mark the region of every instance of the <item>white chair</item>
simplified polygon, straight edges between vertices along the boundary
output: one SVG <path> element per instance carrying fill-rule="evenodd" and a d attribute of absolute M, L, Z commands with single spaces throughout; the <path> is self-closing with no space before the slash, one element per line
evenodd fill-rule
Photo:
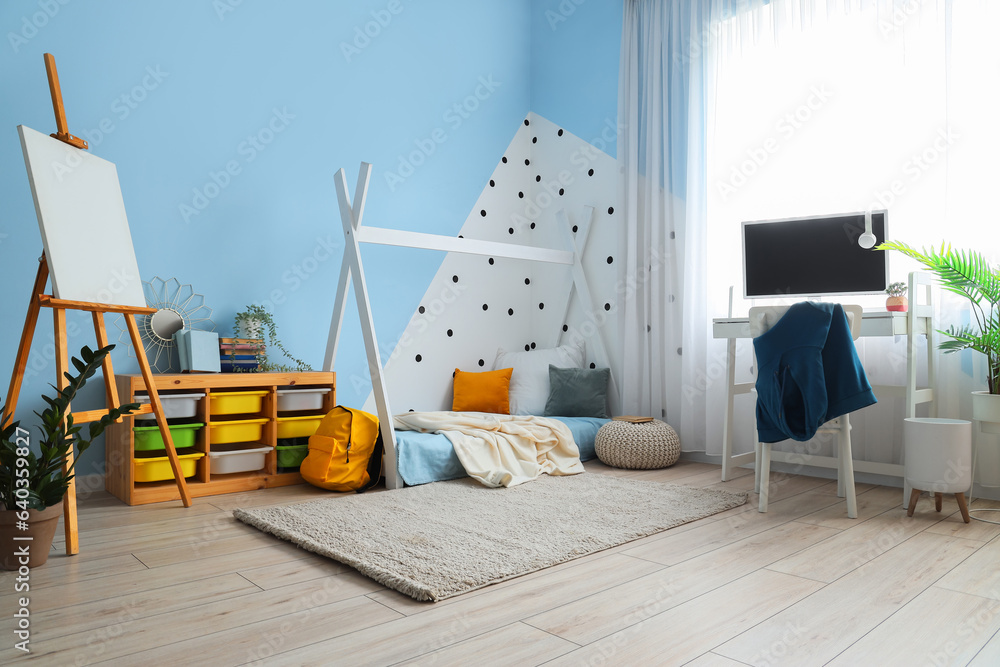
<path fill-rule="evenodd" d="M 818 429 L 817 433 L 837 433 L 838 481 L 838 497 L 846 497 L 848 518 L 857 518 L 857 507 L 851 446 L 851 428 L 849 415 L 845 414 L 826 423 Z M 756 409 L 753 436 L 755 447 L 755 492 L 759 493 L 758 512 L 766 513 L 768 504 L 771 443 L 761 443 L 757 436 Z M 749 324 L 752 337 L 756 338 L 766 332 L 780 320 L 790 306 L 765 306 L 751 308 L 749 312 Z M 863 311 L 860 305 L 842 305 L 847 316 L 852 338 L 856 341 L 859 335 Z M 753 373 L 756 378 L 756 356 L 754 356 Z"/>

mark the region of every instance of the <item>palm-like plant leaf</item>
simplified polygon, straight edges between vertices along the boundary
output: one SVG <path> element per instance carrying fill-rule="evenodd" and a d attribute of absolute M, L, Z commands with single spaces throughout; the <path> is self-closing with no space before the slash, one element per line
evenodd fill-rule
<path fill-rule="evenodd" d="M 950 338 L 939 345 L 946 353 L 969 349 L 982 353 L 987 357 L 989 391 L 993 394 L 1000 393 L 1000 306 L 1000 272 L 988 262 L 982 254 L 975 251 L 953 250 L 949 244 L 943 243 L 938 251 L 934 248 L 917 250 L 905 243 L 897 241 L 887 241 L 876 248 L 882 250 L 895 250 L 920 262 L 938 277 L 943 289 L 967 298 L 971 305 L 976 327 L 969 325 L 958 327 L 953 326 L 940 332 Z"/>

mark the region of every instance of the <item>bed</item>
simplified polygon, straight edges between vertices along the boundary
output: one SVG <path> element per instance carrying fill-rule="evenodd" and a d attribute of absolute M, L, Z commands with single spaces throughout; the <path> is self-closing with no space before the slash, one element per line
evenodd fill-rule
<path fill-rule="evenodd" d="M 443 434 L 396 430 L 397 472 L 405 484 L 410 486 L 465 477 L 466 472 L 459 460 L 450 441 Z M 568 426 L 580 451 L 580 460 L 585 461 L 595 458 L 595 440 L 598 429 L 609 419 L 585 417 L 553 417 Z"/>

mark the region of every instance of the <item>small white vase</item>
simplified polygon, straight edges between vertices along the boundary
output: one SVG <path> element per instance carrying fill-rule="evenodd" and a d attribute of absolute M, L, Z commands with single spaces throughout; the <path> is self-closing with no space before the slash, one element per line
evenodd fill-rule
<path fill-rule="evenodd" d="M 973 419 L 981 422 L 982 432 L 1000 434 L 1000 395 L 991 394 L 987 391 L 977 391 L 972 393 Z"/>
<path fill-rule="evenodd" d="M 929 418 L 905 418 L 904 423 L 904 475 L 907 483 L 911 488 L 938 493 L 964 493 L 972 487 L 972 476 L 971 422 L 964 420 Z"/>

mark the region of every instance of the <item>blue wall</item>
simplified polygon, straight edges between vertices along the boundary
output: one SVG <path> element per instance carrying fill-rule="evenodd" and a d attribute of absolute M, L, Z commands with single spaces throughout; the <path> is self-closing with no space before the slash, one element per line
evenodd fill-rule
<path fill-rule="evenodd" d="M 251 302 L 271 305 L 287 348 L 316 368 L 322 364 L 343 244 L 332 176 L 343 166 L 352 192 L 361 160 L 375 165 L 365 218 L 367 224 L 447 234 L 457 233 L 497 161 L 531 107 L 587 140 L 598 138 L 615 115 L 621 2 L 564 0 L 575 12 L 552 25 L 549 12 L 560 12 L 560 3 L 549 0 L 436 0 L 432 3 L 399 0 L 257 3 L 228 0 L 157 3 L 123 1 L 9 0 L 0 5 L 0 89 L 4 94 L 0 113 L 0 275 L 4 324 L 0 331 L 0 380 L 9 379 L 41 243 L 15 128 L 19 123 L 47 133 L 55 130 L 42 57 L 45 51 L 56 55 L 71 132 L 90 140 L 92 152 L 117 164 L 142 279 L 175 277 L 205 296 L 220 334 L 230 333 L 233 315 Z M 443 257 L 435 253 L 366 246 L 363 253 L 380 341 L 386 354 L 404 328 Z M 353 301 L 347 316 L 337 365 L 339 402 L 360 406 L 371 389 Z M 26 422 L 54 376 L 49 315 L 43 312 L 17 414 Z M 95 343 L 88 317 L 70 313 L 71 349 Z M 138 372 L 121 345 L 114 353 L 116 372 Z M 99 471 L 104 454 L 94 451 L 79 472 Z M 101 402 L 99 386 L 90 386 L 86 408 Z M 120 331 L 108 317 L 109 334 L 115 339 Z"/>
<path fill-rule="evenodd" d="M 612 156 L 616 157 L 616 129 L 618 82 L 623 7 L 622 0 L 533 0 L 531 4 L 531 29 L 530 102 L 532 111 L 549 119 Z"/>

